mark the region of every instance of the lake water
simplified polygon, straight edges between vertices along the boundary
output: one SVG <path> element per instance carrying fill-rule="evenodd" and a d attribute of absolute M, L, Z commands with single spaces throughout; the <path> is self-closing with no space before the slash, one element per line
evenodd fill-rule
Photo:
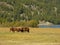
<path fill-rule="evenodd" d="M 45 25 L 40 25 L 39 28 L 60 28 L 60 25 L 49 25 L 51 26 Z"/>

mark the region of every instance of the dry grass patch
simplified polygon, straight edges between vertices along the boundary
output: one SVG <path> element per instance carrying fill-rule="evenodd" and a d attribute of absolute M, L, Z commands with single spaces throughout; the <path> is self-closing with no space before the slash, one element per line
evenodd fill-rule
<path fill-rule="evenodd" d="M 21 33 L 23 32 L 14 32 L 16 33 L 10 32 L 9 28 L 0 28 L 0 45 L 35 45 L 35 43 L 38 45 L 42 44 L 40 43 L 60 43 L 60 28 L 30 28 L 30 33 L 25 32 Z M 45 44 L 43 44 L 43 45 L 44 45 Z"/>

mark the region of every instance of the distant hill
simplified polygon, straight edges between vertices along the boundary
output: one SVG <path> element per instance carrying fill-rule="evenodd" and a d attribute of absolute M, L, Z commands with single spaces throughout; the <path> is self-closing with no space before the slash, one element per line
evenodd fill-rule
<path fill-rule="evenodd" d="M 54 24 L 60 24 L 60 0 L 0 0 L 0 24 L 2 24 L 12 22 L 19 22 L 24 21 L 37 20 L 35 21 L 44 20 L 50 22 Z"/>

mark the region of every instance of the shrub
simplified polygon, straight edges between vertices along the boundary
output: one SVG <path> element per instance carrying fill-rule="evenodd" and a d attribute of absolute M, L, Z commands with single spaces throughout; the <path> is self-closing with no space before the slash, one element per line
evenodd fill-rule
<path fill-rule="evenodd" d="M 33 27 L 37 27 L 38 22 L 35 20 L 31 20 L 27 22 L 28 26 Z"/>

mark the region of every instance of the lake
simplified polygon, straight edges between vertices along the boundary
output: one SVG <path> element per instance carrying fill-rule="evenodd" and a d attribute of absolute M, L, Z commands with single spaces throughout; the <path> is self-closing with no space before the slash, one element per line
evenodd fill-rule
<path fill-rule="evenodd" d="M 60 28 L 60 25 L 40 25 L 39 28 Z"/>

